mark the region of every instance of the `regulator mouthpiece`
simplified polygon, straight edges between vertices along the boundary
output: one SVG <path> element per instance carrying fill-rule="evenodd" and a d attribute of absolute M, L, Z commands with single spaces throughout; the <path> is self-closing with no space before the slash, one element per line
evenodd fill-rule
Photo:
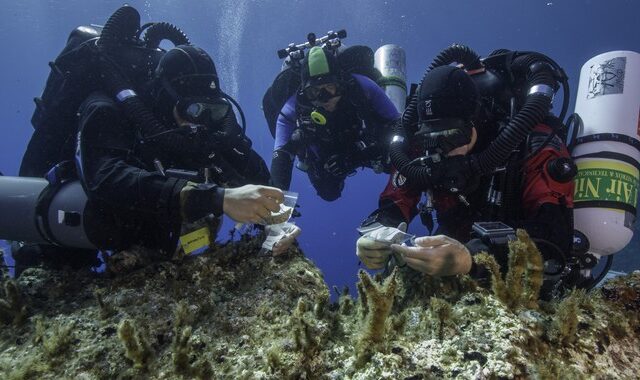
<path fill-rule="evenodd" d="M 319 125 L 323 126 L 326 125 L 327 121 L 326 117 L 321 113 L 316 110 L 315 110 L 310 113 L 310 116 L 313 123 Z"/>

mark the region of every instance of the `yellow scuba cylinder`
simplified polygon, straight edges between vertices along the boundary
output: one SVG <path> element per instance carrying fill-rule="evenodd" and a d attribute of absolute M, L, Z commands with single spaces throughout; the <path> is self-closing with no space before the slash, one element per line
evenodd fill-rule
<path fill-rule="evenodd" d="M 575 229 L 585 234 L 589 240 L 591 253 L 600 256 L 611 255 L 623 249 L 631 240 L 637 211 L 640 159 L 640 54 L 632 51 L 611 51 L 594 57 L 586 62 L 581 70 L 575 110 L 583 120 L 583 127 L 579 130 L 572 154 L 578 168 L 574 191 L 574 209 Z"/>

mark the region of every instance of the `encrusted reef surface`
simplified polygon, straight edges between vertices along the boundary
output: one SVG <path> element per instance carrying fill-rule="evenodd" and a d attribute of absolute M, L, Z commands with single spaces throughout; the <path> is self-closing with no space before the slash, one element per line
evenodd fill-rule
<path fill-rule="evenodd" d="M 17 281 L 5 279 L 0 296 L 0 379 L 425 379 L 458 378 L 463 379 L 538 378 L 543 379 L 636 378 L 640 368 L 640 271 L 614 280 L 601 289 L 590 293 L 575 292 L 562 300 L 538 303 L 535 299 L 541 283 L 540 259 L 523 233 L 511 247 L 513 270 L 503 278 L 495 271 L 492 290 L 479 287 L 467 277 L 437 280 L 406 269 L 397 269 L 384 280 L 361 272 L 357 300 L 342 292 L 338 302 L 332 304 L 320 271 L 295 248 L 283 258 L 259 255 L 260 238 L 248 238 L 178 262 L 162 262 L 112 278 L 74 272 L 29 269 Z M 479 259 L 491 269 L 493 264 L 488 256 Z"/>

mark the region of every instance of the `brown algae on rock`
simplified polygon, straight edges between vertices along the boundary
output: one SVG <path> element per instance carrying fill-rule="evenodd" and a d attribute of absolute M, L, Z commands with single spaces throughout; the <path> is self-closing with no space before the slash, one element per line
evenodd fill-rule
<path fill-rule="evenodd" d="M 10 309 L 26 310 L 23 324 L 15 324 L 13 318 L 5 318 L 0 335 L 0 377 L 10 379 L 194 379 L 303 379 L 560 378 L 634 378 L 640 371 L 640 316 L 640 271 L 611 281 L 600 290 L 589 292 L 575 291 L 564 299 L 542 304 L 530 298 L 537 291 L 539 266 L 525 235 L 518 234 L 518 245 L 510 248 L 517 271 L 506 275 L 501 288 L 493 286 L 496 293 L 477 287 L 466 277 L 437 279 L 400 267 L 386 279 L 360 272 L 359 297 L 355 300 L 342 290 L 337 304 L 329 304 L 329 291 L 318 269 L 295 248 L 283 257 L 259 256 L 261 238 L 243 237 L 239 242 L 215 247 L 204 255 L 184 258 L 181 262 L 155 263 L 127 275 L 110 278 L 74 272 L 57 272 L 34 268 L 25 272 L 4 297 Z M 15 289 L 21 297 L 20 307 L 12 300 Z"/>

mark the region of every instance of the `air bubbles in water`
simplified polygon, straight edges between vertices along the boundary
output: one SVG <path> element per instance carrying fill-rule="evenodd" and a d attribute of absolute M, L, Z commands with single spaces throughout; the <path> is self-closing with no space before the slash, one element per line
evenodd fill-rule
<path fill-rule="evenodd" d="M 242 39 L 245 27 L 248 10 L 248 0 L 228 0 L 221 2 L 221 21 L 218 28 L 219 46 L 218 52 L 220 64 L 216 66 L 220 72 L 220 79 L 225 83 L 221 85 L 230 95 L 237 98 L 239 90 L 240 55 Z"/>

